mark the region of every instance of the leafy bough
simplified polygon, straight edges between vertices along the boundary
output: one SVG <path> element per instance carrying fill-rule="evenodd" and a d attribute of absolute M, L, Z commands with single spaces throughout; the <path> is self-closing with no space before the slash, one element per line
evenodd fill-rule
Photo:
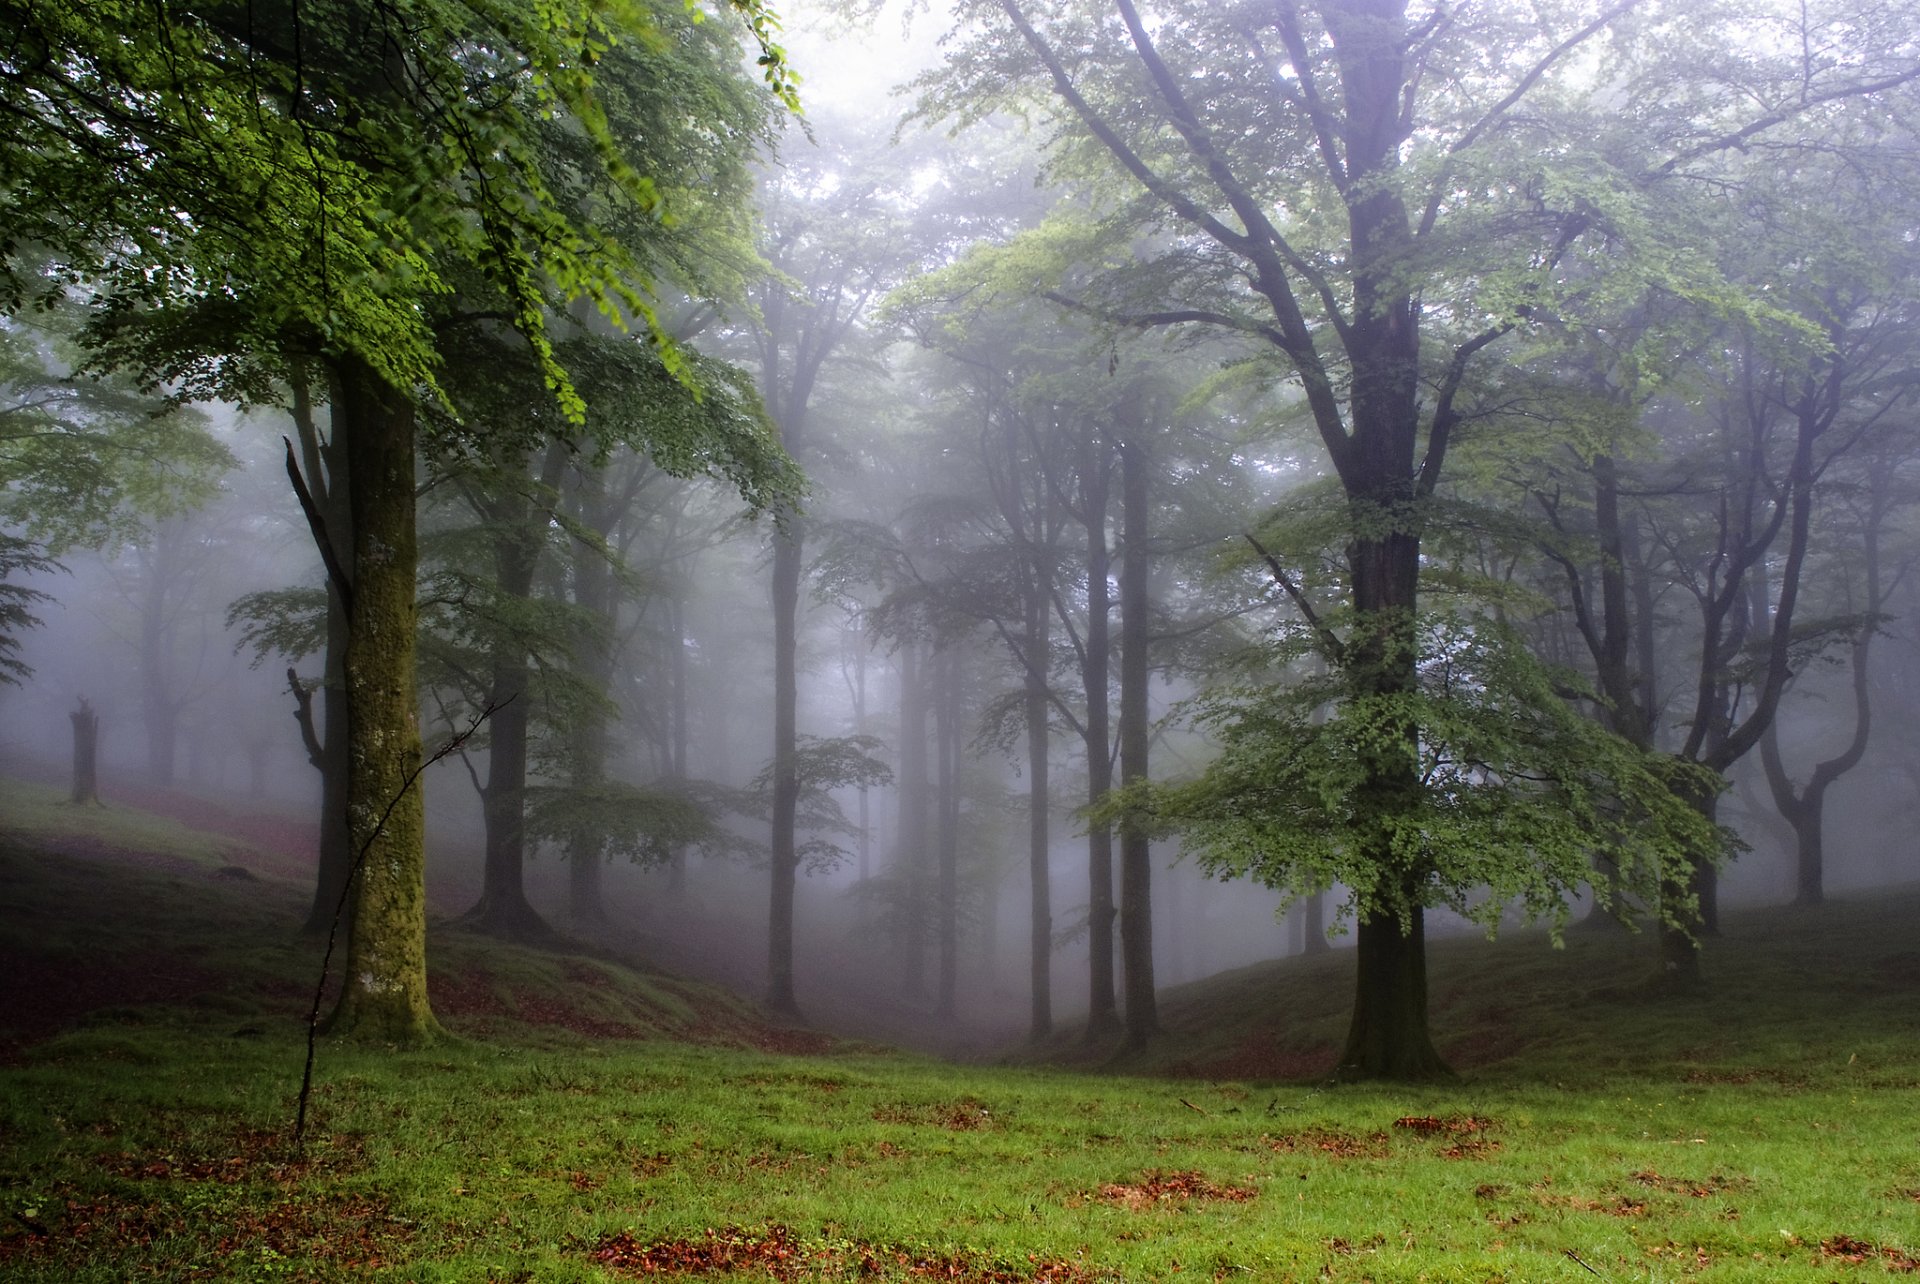
<path fill-rule="evenodd" d="M 1595 699 L 1572 674 L 1542 664 L 1506 625 L 1482 616 L 1433 612 L 1417 621 L 1421 660 L 1410 691 L 1353 693 L 1336 674 L 1280 682 L 1245 680 L 1215 687 L 1190 701 L 1184 713 L 1219 744 L 1219 754 L 1199 775 L 1183 781 L 1141 784 L 1115 792 L 1093 818 L 1142 823 L 1159 835 L 1178 834 L 1188 855 L 1214 877 L 1251 879 L 1295 898 L 1337 885 L 1348 889 L 1339 919 L 1391 917 L 1409 926 L 1417 908 L 1445 907 L 1494 933 L 1512 908 L 1559 933 L 1584 889 L 1618 915 L 1652 909 L 1670 923 L 1685 923 L 1690 907 L 1661 893 L 1698 853 L 1722 859 L 1737 841 L 1688 802 L 1722 787 L 1715 774 L 1665 755 L 1640 750 L 1579 711 L 1572 698 Z M 1266 658 L 1278 668 L 1304 658 L 1317 641 L 1301 628 L 1283 636 Z M 1618 875 L 1595 880 L 1595 859 Z M 1400 782 L 1390 797 L 1378 789 L 1382 778 Z"/>

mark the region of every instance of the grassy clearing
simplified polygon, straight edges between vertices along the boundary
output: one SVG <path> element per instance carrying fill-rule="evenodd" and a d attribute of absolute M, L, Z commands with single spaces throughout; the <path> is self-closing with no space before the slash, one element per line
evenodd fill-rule
<path fill-rule="evenodd" d="M 465 1039 L 414 1053 L 322 1045 L 313 1142 L 296 1152 L 286 1138 L 299 1073 L 298 1000 L 287 993 L 312 951 L 281 940 L 299 891 L 62 856 L 17 841 L 0 846 L 7 953 L 109 967 L 131 949 L 192 964 L 199 982 L 145 1002 L 93 1008 L 79 1027 L 17 1044 L 0 1077 L 0 1278 L 23 1281 L 360 1279 L 606 1281 L 658 1273 L 781 1279 L 1527 1281 L 1864 1281 L 1920 1269 L 1920 958 L 1910 947 L 1915 898 L 1735 920 L 1716 946 L 1708 997 L 1644 997 L 1644 941 L 1579 936 L 1560 953 L 1534 939 L 1441 945 L 1434 961 L 1440 1026 L 1481 1059 L 1458 1083 L 1415 1088 L 1079 1072 L 1047 1067 L 959 1068 L 845 1045 L 806 1057 L 755 1050 L 752 1014 L 697 985 L 441 933 L 454 985 L 485 986 L 494 1004 L 453 1021 Z M 1138 1069 L 1312 1057 L 1335 1034 L 1347 976 L 1339 957 L 1239 973 L 1166 996 L 1171 1043 Z M 652 1019 L 655 1031 L 708 1040 L 611 1038 Z"/>

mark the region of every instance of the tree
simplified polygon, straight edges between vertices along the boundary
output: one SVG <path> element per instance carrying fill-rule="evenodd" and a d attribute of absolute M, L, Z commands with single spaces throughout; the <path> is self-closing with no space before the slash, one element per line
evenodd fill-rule
<path fill-rule="evenodd" d="M 924 81 L 923 113 L 974 120 L 1003 105 L 1029 109 L 1042 92 L 1055 99 L 1060 170 L 1101 175 L 1086 184 L 1099 204 L 1045 284 L 1062 302 L 1123 326 L 1207 326 L 1246 339 L 1252 354 L 1290 376 L 1339 487 L 1345 519 L 1327 538 L 1340 551 L 1342 612 L 1316 634 L 1339 675 L 1343 730 L 1363 711 L 1373 722 L 1364 754 L 1322 760 L 1345 803 L 1324 813 L 1352 860 L 1359 975 L 1343 1070 L 1413 1078 L 1442 1070 L 1426 1024 L 1423 909 L 1449 895 L 1432 845 L 1405 841 L 1428 799 L 1418 709 L 1426 645 L 1454 635 L 1423 628 L 1418 605 L 1423 551 L 1453 437 L 1467 420 L 1476 361 L 1534 317 L 1572 304 L 1570 266 L 1608 238 L 1638 238 L 1640 271 L 1670 264 L 1657 226 L 1636 218 L 1637 195 L 1826 102 L 1920 77 L 1910 50 L 1847 45 L 1844 56 L 1792 66 L 1791 56 L 1743 61 L 1737 72 L 1771 76 L 1760 108 L 1744 116 L 1725 80 L 1696 67 L 1695 115 L 1630 139 L 1597 127 L 1599 100 L 1622 84 L 1583 71 L 1579 53 L 1610 32 L 1624 68 L 1663 76 L 1671 66 L 1624 62 L 1635 37 L 1713 18 L 1666 11 L 1630 26 L 1631 3 L 1531 14 L 1438 8 L 1420 17 L 1401 0 L 1335 0 L 1310 6 L 1166 4 L 1150 18 L 1131 0 L 1096 6 L 1072 0 L 976 0 L 959 8 L 972 33 L 954 65 Z M 1120 255 L 1151 245 L 1139 269 Z"/>
<path fill-rule="evenodd" d="M 420 744 L 413 689 L 415 389 L 438 389 L 437 299 L 463 273 L 492 290 L 496 312 L 522 332 L 563 412 L 577 419 L 583 408 L 546 335 L 549 296 L 586 297 L 610 314 L 649 318 L 647 263 L 555 192 L 535 147 L 555 123 L 576 128 L 594 162 L 568 176 L 603 209 L 658 208 L 640 140 L 616 137 L 594 92 L 594 64 L 612 48 L 651 38 L 669 13 L 585 3 L 482 10 L 445 0 L 348 0 L 315 23 L 297 7 L 236 17 L 186 2 L 120 9 L 109 21 L 95 5 L 7 5 L 5 23 L 24 38 L 9 49 L 0 91 L 0 155 L 10 176 L 0 228 L 0 263 L 9 303 L 69 281 L 85 281 L 95 303 L 91 337 L 101 364 L 137 368 L 189 395 L 271 400 L 271 380 L 290 354 L 315 357 L 332 372 L 334 424 L 344 439 L 352 547 L 333 557 L 347 602 L 348 807 L 359 874 L 345 985 L 332 1028 L 404 1043 L 435 1034 L 425 990 Z M 791 93 L 758 0 L 734 0 L 762 42 L 762 62 L 778 92 Z M 21 272 L 20 247 L 49 246 L 54 266 L 39 279 Z"/>

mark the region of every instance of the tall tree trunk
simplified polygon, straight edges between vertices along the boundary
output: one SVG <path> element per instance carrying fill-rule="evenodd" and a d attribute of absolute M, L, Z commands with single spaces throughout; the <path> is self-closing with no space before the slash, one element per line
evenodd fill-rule
<path fill-rule="evenodd" d="M 1087 709 L 1085 728 L 1089 804 L 1098 805 L 1112 789 L 1112 769 L 1109 700 L 1110 648 L 1110 554 L 1106 529 L 1106 487 L 1104 466 L 1087 468 L 1084 524 L 1087 537 L 1088 612 L 1084 681 Z M 1115 991 L 1114 952 L 1115 902 L 1113 880 L 1113 831 L 1107 823 L 1092 823 L 1088 831 L 1089 875 L 1089 1006 L 1085 1036 L 1089 1043 L 1106 1040 L 1121 1030 Z"/>
<path fill-rule="evenodd" d="M 359 864 L 354 879 L 354 909 L 343 988 L 327 1026 L 336 1033 L 395 1043 L 428 1041 L 441 1033 L 428 1002 L 425 948 L 426 919 L 422 753 L 415 688 L 415 412 L 409 397 L 384 383 L 362 359 L 350 356 L 340 363 L 342 404 L 352 527 L 352 597 L 345 674 L 349 716 L 348 807 L 351 841 Z"/>
<path fill-rule="evenodd" d="M 99 804 L 97 777 L 98 715 L 85 697 L 81 697 L 75 710 L 69 714 L 73 736 L 72 778 L 69 802 L 74 805 Z"/>
<path fill-rule="evenodd" d="M 480 932 L 516 939 L 545 939 L 555 934 L 526 898 L 524 880 L 526 845 L 525 808 L 532 706 L 528 690 L 531 674 L 528 653 L 515 625 L 497 629 L 490 644 L 489 731 L 488 778 L 482 794 L 485 841 L 482 893 L 464 920 Z M 524 491 L 531 484 L 550 494 L 565 457 L 565 445 L 557 440 L 549 446 L 541 478 L 530 478 L 527 462 L 522 456 L 501 461 L 492 484 L 497 490 L 482 506 L 482 516 L 490 530 L 497 593 L 502 601 L 522 606 L 531 600 L 548 518 Z"/>
<path fill-rule="evenodd" d="M 795 828 L 798 796 L 796 749 L 797 679 L 797 615 L 803 551 L 803 533 L 798 514 L 789 514 L 774 536 L 771 598 L 774 617 L 774 679 L 771 874 L 767 1004 L 773 1012 L 792 1017 L 798 1014 L 793 971 L 794 933 L 794 902 L 797 867 Z"/>
<path fill-rule="evenodd" d="M 1135 419 L 1121 448 L 1124 538 L 1120 584 L 1121 611 L 1120 762 L 1122 787 L 1146 782 L 1149 769 L 1149 532 L 1150 481 L 1143 427 Z M 1120 921 L 1125 993 L 1125 1044 L 1140 1048 L 1159 1033 L 1153 959 L 1150 838 L 1142 825 L 1129 820 L 1121 825 L 1121 894 Z"/>
<path fill-rule="evenodd" d="M 1030 1038 L 1037 1042 L 1052 1033 L 1051 980 L 1052 932 L 1050 877 L 1049 732 L 1050 713 L 1047 680 L 1051 656 L 1051 606 L 1042 568 L 1035 567 L 1025 602 L 1027 659 L 1023 696 L 1027 738 L 1029 814 L 1030 934 Z"/>
<path fill-rule="evenodd" d="M 583 708 L 569 730 L 569 777 L 575 788 L 592 789 L 604 783 L 609 744 L 608 712 L 596 702 L 608 697 L 613 668 L 610 641 L 614 603 L 612 570 L 605 552 L 584 540 L 574 541 L 574 603 L 581 616 L 573 644 L 574 668 L 596 701 Z M 575 827 L 567 838 L 569 916 L 575 923 L 597 925 L 607 923 L 603 886 L 605 852 L 601 831 L 590 822 Z M 611 523 L 606 508 L 604 470 L 586 465 L 575 474 L 574 501 L 578 520 L 603 537 Z"/>
<path fill-rule="evenodd" d="M 959 746 L 961 730 L 959 649 L 951 647 L 943 649 L 936 658 L 935 737 L 937 752 L 937 876 L 936 891 L 938 971 L 934 1011 L 940 1018 L 951 1018 L 955 1010 L 957 985 L 958 913 Z"/>
<path fill-rule="evenodd" d="M 1791 824 L 1796 836 L 1796 905 L 1809 906 L 1824 901 L 1825 868 L 1823 838 L 1824 806 L 1829 789 L 1862 761 L 1873 730 L 1870 672 L 1871 643 L 1887 601 L 1880 574 L 1880 532 L 1893 499 L 1888 483 L 1890 469 L 1876 467 L 1869 475 L 1867 512 L 1862 536 L 1865 618 L 1849 649 L 1853 724 L 1847 745 L 1836 756 L 1817 762 L 1804 791 L 1796 795 L 1781 754 L 1777 723 L 1770 723 L 1761 741 L 1764 770 L 1775 805 Z"/>
<path fill-rule="evenodd" d="M 348 817 L 348 717 L 344 668 L 348 637 L 347 607 L 331 574 L 325 576 L 327 601 L 318 767 L 321 777 L 318 865 L 313 898 L 302 931 L 311 935 L 327 935 L 337 919 L 352 911 L 347 889 L 354 856 Z M 307 367 L 297 363 L 293 371 L 293 417 L 306 484 L 320 520 L 320 537 L 327 539 L 341 572 L 350 575 L 351 528 L 346 475 L 346 447 L 336 419 L 324 440 L 316 422 Z M 338 389 L 329 389 L 329 406 L 338 401 Z"/>
<path fill-rule="evenodd" d="M 147 774 L 156 784 L 172 785 L 176 777 L 176 756 L 179 737 L 179 699 L 173 685 L 167 591 L 174 567 L 171 551 L 177 517 L 156 523 L 149 546 L 139 551 L 144 573 L 141 588 L 140 637 L 141 713 L 146 742 Z"/>
<path fill-rule="evenodd" d="M 668 654 L 669 715 L 668 778 L 683 786 L 688 778 L 688 755 L 690 736 L 686 629 L 684 603 L 676 584 L 666 603 L 666 619 Z M 669 891 L 677 896 L 685 891 L 688 853 L 685 845 L 675 845 L 669 856 Z"/>
<path fill-rule="evenodd" d="M 898 784 L 899 814 L 896 862 L 899 903 L 900 989 L 905 996 L 917 998 L 924 994 L 928 815 L 927 708 L 926 685 L 921 676 L 921 641 L 908 637 L 900 645 L 900 770 Z"/>

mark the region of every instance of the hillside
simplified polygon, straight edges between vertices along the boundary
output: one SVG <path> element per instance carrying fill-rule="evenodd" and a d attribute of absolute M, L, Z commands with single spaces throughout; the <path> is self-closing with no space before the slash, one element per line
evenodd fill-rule
<path fill-rule="evenodd" d="M 1920 1271 L 1920 953 L 1912 948 L 1913 895 L 1729 918 L 1702 995 L 1648 987 L 1645 941 L 1611 934 L 1443 941 L 1434 948 L 1435 1023 L 1462 1079 L 1415 1086 L 1326 1083 L 1344 1012 L 1348 960 L 1339 954 L 1259 966 L 1165 993 L 1166 1043 L 1125 1068 L 956 1066 L 773 1026 L 725 992 L 598 956 L 520 949 L 437 928 L 432 992 L 454 1039 L 413 1052 L 321 1042 L 307 1139 L 291 1136 L 316 943 L 289 938 L 303 889 L 246 866 L 251 847 L 127 808 L 71 810 L 48 793 L 9 784 L 0 796 L 0 968 L 0 1278 L 30 1284 L 115 1284 L 128 1280 L 614 1281 L 646 1278 L 1088 1284 L 1195 1278 L 1424 1284 L 1614 1280 L 1852 1284 Z M 1066 1037 L 1045 1058 L 1086 1055 Z"/>

